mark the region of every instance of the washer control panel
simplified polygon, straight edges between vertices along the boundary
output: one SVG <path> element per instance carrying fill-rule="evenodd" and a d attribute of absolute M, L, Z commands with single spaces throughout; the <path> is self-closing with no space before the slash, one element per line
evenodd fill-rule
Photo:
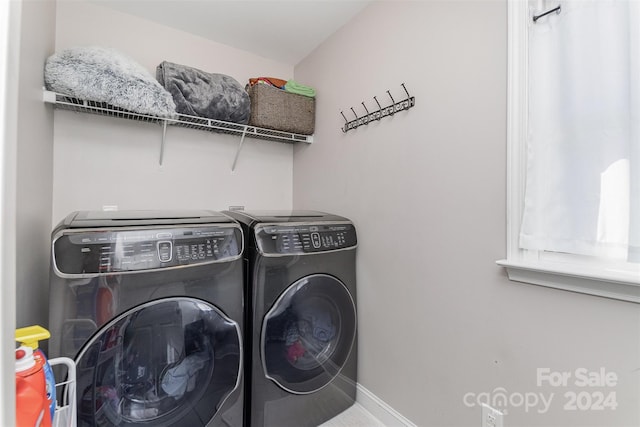
<path fill-rule="evenodd" d="M 199 226 L 167 229 L 103 229 L 64 231 L 53 243 L 53 260 L 57 271 L 64 274 L 88 274 L 126 272 L 183 266 L 226 261 L 239 258 L 242 252 L 242 234 L 238 226 Z"/>
<path fill-rule="evenodd" d="M 358 244 L 355 228 L 352 223 L 328 223 L 326 224 L 263 224 L 256 226 L 255 232 L 258 248 L 262 254 L 270 254 L 291 255 L 340 250 L 354 247 Z"/>

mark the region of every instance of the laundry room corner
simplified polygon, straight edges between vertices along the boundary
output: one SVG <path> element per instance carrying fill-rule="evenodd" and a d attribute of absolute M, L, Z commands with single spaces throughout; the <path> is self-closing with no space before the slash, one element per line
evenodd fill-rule
<path fill-rule="evenodd" d="M 56 110 L 54 136 L 53 206 L 52 219 L 54 225 L 73 210 L 102 209 L 104 205 L 112 205 L 122 209 L 173 209 L 177 206 L 186 209 L 208 208 L 222 210 L 234 205 L 246 205 L 249 200 L 256 209 L 290 209 L 292 202 L 292 145 L 245 138 L 233 171 L 234 159 L 240 143 L 240 136 L 211 133 L 169 126 L 166 132 L 162 162 L 160 158 L 163 128 L 138 122 Z M 213 41 L 92 2 L 60 0 L 57 5 L 55 51 L 77 46 L 108 46 L 137 61 L 155 76 L 156 68 L 163 60 L 231 76 L 240 82 L 247 82 L 258 70 L 268 75 L 292 76 L 294 66 Z"/>
<path fill-rule="evenodd" d="M 495 261 L 504 256 L 506 236 L 507 1 L 482 1 L 374 2 L 295 67 L 295 77 L 319 88 L 316 144 L 294 148 L 294 208 L 311 210 L 319 205 L 352 219 L 359 231 L 357 267 L 359 314 L 359 383 L 370 393 L 415 424 L 427 426 L 479 426 L 482 396 L 513 396 L 560 391 L 540 388 L 536 383 L 538 370 L 606 366 L 627 379 L 617 383 L 618 409 L 606 413 L 565 411 L 557 398 L 545 412 L 511 406 L 504 425 L 629 425 L 640 421 L 636 403 L 640 395 L 638 376 L 640 317 L 637 305 L 510 282 Z M 388 116 L 375 115 L 407 97 L 402 83 L 416 102 L 411 108 Z M 357 129 L 348 127 L 358 118 Z"/>
<path fill-rule="evenodd" d="M 513 180 L 514 145 L 529 149 L 527 131 L 513 137 L 513 57 L 529 58 L 533 27 L 546 37 L 573 13 L 569 5 L 588 4 L 596 19 L 607 6 L 629 26 L 617 36 L 631 40 L 628 54 L 640 45 L 640 33 L 630 17 L 640 16 L 640 4 L 634 0 L 575 2 L 560 0 L 316 0 L 306 1 L 10 0 L 0 3 L 0 254 L 2 341 L 0 356 L 0 426 L 15 426 L 20 402 L 15 361 L 39 351 L 17 353 L 16 328 L 40 324 L 52 333 L 40 346 L 49 357 L 70 362 L 68 393 L 77 392 L 73 402 L 58 400 L 76 415 L 68 426 L 263 427 L 369 427 L 381 425 L 409 427 L 503 427 L 640 427 L 640 305 L 636 302 L 517 281 L 497 262 L 515 251 L 565 261 L 566 252 L 521 250 L 515 216 L 513 187 L 524 187 L 524 174 Z M 113 51 L 176 106 L 162 114 L 146 113 L 51 88 L 46 64 L 55 55 L 75 49 Z M 201 78 L 216 75 L 233 85 L 243 104 L 243 119 L 234 122 L 177 111 L 177 96 L 163 81 L 169 62 Z M 273 100 L 296 96 L 298 102 L 275 121 L 304 128 L 302 132 L 257 126 L 250 115 Z M 55 413 L 45 369 L 37 370 L 38 402 L 35 418 Z M 528 42 L 513 48 L 515 18 Z M 640 270 L 630 258 L 604 266 L 632 266 L 630 277 Z M 637 295 L 640 281 L 634 275 L 628 287 Z M 551 6 L 543 16 L 534 14 L 539 5 Z M 623 72 L 636 70 L 624 55 Z M 272 93 L 260 106 L 256 93 Z M 64 364 L 52 363 L 58 377 Z M 47 363 L 38 355 L 38 369 Z"/>

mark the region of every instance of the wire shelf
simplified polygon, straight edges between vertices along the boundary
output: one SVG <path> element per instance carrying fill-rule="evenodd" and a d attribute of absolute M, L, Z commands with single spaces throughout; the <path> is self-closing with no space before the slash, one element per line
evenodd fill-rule
<path fill-rule="evenodd" d="M 235 168 L 239 152 L 245 137 L 270 141 L 286 143 L 294 143 L 298 142 L 313 143 L 313 135 L 304 135 L 241 124 L 194 116 L 179 114 L 171 118 L 167 118 L 133 112 L 102 102 L 81 99 L 45 90 L 43 96 L 44 102 L 52 104 L 58 109 L 137 121 L 158 124 L 163 126 L 163 135 L 160 160 L 161 165 L 162 161 L 165 135 L 167 126 L 174 126 L 215 133 L 237 135 L 242 137 L 232 168 Z"/>

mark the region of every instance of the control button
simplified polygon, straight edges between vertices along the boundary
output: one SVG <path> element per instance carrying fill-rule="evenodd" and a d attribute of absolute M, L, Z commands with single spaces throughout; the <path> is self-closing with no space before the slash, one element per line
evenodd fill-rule
<path fill-rule="evenodd" d="M 320 236 L 318 232 L 314 232 L 312 233 L 311 234 L 311 238 L 313 247 L 317 249 L 321 247 L 321 245 Z"/>
<path fill-rule="evenodd" d="M 162 241 L 157 243 L 157 247 L 158 255 L 160 262 L 170 262 L 172 258 L 172 242 L 170 241 Z"/>

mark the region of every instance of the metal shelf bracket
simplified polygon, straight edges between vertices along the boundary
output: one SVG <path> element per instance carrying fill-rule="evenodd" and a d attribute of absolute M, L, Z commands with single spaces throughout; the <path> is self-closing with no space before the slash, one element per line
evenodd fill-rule
<path fill-rule="evenodd" d="M 162 126 L 163 126 L 161 144 L 160 150 L 159 165 L 161 166 L 163 165 L 164 151 L 166 138 L 167 122 L 168 121 L 164 120 Z"/>
<path fill-rule="evenodd" d="M 236 164 L 245 139 L 247 129 L 246 126 L 243 132 L 239 143 L 236 152 L 233 162 L 231 170 L 233 171 L 231 172 L 235 171 Z"/>

